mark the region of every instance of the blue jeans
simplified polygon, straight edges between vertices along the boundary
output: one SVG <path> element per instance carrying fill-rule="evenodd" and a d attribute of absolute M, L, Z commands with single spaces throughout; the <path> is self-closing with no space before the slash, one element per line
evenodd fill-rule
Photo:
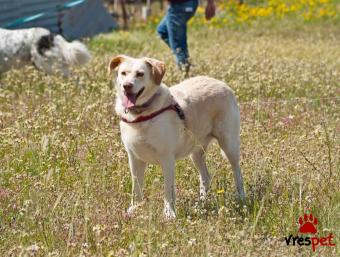
<path fill-rule="evenodd" d="M 165 43 L 171 48 L 176 57 L 177 64 L 182 65 L 188 64 L 189 52 L 188 54 L 187 37 L 186 33 L 187 31 L 187 23 L 190 18 L 194 16 L 196 10 L 198 5 L 198 0 L 187 0 L 187 1 L 176 3 L 171 3 L 168 9 L 166 16 L 162 20 L 158 26 L 157 31 L 160 36 Z"/>

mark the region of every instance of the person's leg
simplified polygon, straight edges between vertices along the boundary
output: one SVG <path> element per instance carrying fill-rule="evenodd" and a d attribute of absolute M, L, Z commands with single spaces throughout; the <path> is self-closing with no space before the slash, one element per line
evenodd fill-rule
<path fill-rule="evenodd" d="M 170 47 L 169 38 L 168 30 L 167 25 L 167 14 L 161 21 L 158 26 L 157 28 L 157 32 L 158 34 L 165 43 Z"/>
<path fill-rule="evenodd" d="M 167 25 L 169 38 L 169 42 L 170 46 L 176 57 L 176 61 L 179 66 L 187 66 L 189 65 L 188 61 L 189 57 L 187 42 L 187 23 L 190 18 L 194 15 L 197 8 L 198 2 L 197 0 L 189 0 L 182 3 L 175 4 L 171 4 L 167 14 Z"/>
<path fill-rule="evenodd" d="M 168 17 L 167 21 L 169 36 L 169 43 L 172 50 L 176 57 L 176 60 L 177 64 L 183 64 L 187 63 L 188 55 L 186 30 L 187 32 L 186 24 L 186 20 L 184 15 L 179 13 L 173 12 L 169 13 L 169 17 Z"/>

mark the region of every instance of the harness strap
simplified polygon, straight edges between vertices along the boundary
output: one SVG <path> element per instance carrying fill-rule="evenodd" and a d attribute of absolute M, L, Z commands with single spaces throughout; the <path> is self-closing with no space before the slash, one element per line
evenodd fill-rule
<path fill-rule="evenodd" d="M 126 123 L 137 123 L 146 121 L 151 119 L 166 111 L 171 110 L 175 111 L 181 120 L 183 120 L 186 118 L 182 109 L 179 105 L 178 103 L 174 103 L 157 111 L 145 116 L 140 116 L 135 119 L 131 121 L 126 119 L 123 117 L 121 117 L 121 120 Z"/>

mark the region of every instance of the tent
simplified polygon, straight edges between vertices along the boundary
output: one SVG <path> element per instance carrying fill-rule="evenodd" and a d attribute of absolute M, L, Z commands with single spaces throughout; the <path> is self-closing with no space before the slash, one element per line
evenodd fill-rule
<path fill-rule="evenodd" d="M 44 27 L 56 33 L 63 34 L 67 39 L 72 39 L 92 36 L 102 32 L 110 31 L 118 27 L 117 24 L 113 18 L 107 11 L 100 0 L 0 0 L 0 27 L 14 29 L 34 27 Z"/>

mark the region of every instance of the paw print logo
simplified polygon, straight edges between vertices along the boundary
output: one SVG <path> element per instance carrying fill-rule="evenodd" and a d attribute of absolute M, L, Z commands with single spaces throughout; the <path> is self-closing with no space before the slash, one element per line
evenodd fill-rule
<path fill-rule="evenodd" d="M 318 223 L 318 221 L 316 217 L 315 218 L 312 214 L 306 215 L 308 214 L 304 214 L 304 216 L 299 217 L 299 222 L 300 226 L 299 231 L 300 233 L 309 234 L 315 234 L 317 231 L 316 226 Z"/>

